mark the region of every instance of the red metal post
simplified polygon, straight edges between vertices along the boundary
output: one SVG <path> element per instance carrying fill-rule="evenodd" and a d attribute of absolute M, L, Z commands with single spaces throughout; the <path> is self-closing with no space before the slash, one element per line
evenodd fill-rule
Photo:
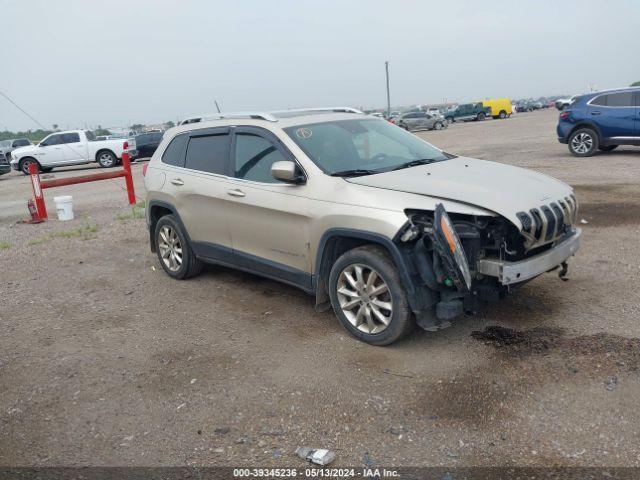
<path fill-rule="evenodd" d="M 136 201 L 133 182 L 132 175 L 130 160 L 128 152 L 124 151 L 122 155 L 122 160 L 123 168 L 125 172 L 125 181 L 127 190 L 128 198 L 130 205 L 135 205 Z"/>
<path fill-rule="evenodd" d="M 39 175 L 39 170 L 38 166 L 35 162 L 31 162 L 28 168 L 32 184 L 36 207 L 38 216 L 43 220 L 47 220 L 48 218 Z"/>

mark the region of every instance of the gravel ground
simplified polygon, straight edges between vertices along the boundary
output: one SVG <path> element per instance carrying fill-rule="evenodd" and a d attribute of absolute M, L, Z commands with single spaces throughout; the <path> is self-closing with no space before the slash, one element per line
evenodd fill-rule
<path fill-rule="evenodd" d="M 331 312 L 315 313 L 312 299 L 292 288 L 250 275 L 212 266 L 196 279 L 182 282 L 168 279 L 149 250 L 144 220 L 132 216 L 120 179 L 56 190 L 74 195 L 77 220 L 33 225 L 18 224 L 31 190 L 26 178 L 15 173 L 0 178 L 0 299 L 0 465 L 148 465 L 305 466 L 292 452 L 300 445 L 330 448 L 337 453 L 333 466 L 393 465 L 434 466 L 516 465 L 521 466 L 640 466 L 639 398 L 640 236 L 640 150 L 629 147 L 587 159 L 575 159 L 555 138 L 556 111 L 539 111 L 504 120 L 452 125 L 448 130 L 419 134 L 451 152 L 537 169 L 573 184 L 580 202 L 584 233 L 583 247 L 571 264 L 567 283 L 552 273 L 538 278 L 504 301 L 437 333 L 420 332 L 390 347 L 374 347 L 358 342 L 344 332 Z M 56 177 L 88 173 L 78 168 L 53 172 Z M 137 191 L 141 195 L 140 165 L 135 166 Z M 49 209 L 53 210 L 52 194 L 47 192 Z"/>

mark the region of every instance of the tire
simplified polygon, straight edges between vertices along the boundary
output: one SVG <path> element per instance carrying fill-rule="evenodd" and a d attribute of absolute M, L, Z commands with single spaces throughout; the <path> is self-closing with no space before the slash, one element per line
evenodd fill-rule
<path fill-rule="evenodd" d="M 485 118 L 486 117 L 484 113 L 482 113 L 482 112 L 478 114 L 476 118 L 479 121 L 483 121 Z"/>
<path fill-rule="evenodd" d="M 593 155 L 599 147 L 599 141 L 597 133 L 593 129 L 587 128 L 580 128 L 575 131 L 569 136 L 568 143 L 569 151 L 574 155 L 580 157 L 587 157 Z"/>
<path fill-rule="evenodd" d="M 447 123 L 452 124 L 454 121 L 453 117 L 447 117 L 446 119 Z"/>
<path fill-rule="evenodd" d="M 53 169 L 53 167 L 45 167 L 47 168 L 41 167 L 41 171 L 45 173 L 48 173 L 52 171 Z"/>
<path fill-rule="evenodd" d="M 26 157 L 20 161 L 19 166 L 20 169 L 24 175 L 29 175 L 28 168 L 30 163 L 35 163 L 38 167 L 38 171 L 41 172 L 42 168 L 38 161 L 31 157 Z"/>
<path fill-rule="evenodd" d="M 433 127 L 435 130 L 439 130 L 443 129 L 444 125 L 440 122 L 436 122 Z"/>
<path fill-rule="evenodd" d="M 367 245 L 345 252 L 334 264 L 329 275 L 329 292 L 332 305 L 338 319 L 342 326 L 358 339 L 372 345 L 388 345 L 398 340 L 410 332 L 415 324 L 397 268 L 388 254 L 383 248 L 375 245 Z M 387 288 L 374 296 L 372 292 L 383 288 L 384 284 Z M 370 280 L 373 272 L 375 275 L 370 286 L 366 288 L 366 283 Z M 354 305 L 350 308 L 343 308 L 350 305 Z M 378 314 L 387 320 L 382 320 Z M 350 295 L 343 292 L 354 293 Z"/>
<path fill-rule="evenodd" d="M 109 168 L 117 166 L 118 162 L 117 158 L 113 152 L 106 150 L 102 150 L 96 155 L 96 159 L 99 165 L 103 168 Z"/>
<path fill-rule="evenodd" d="M 498 117 L 501 119 L 505 119 L 507 116 L 506 112 L 503 110 L 502 109 L 499 113 Z"/>
<path fill-rule="evenodd" d="M 165 272 L 171 277 L 175 279 L 186 279 L 194 276 L 198 274 L 202 271 L 204 265 L 195 255 L 189 244 L 185 233 L 174 215 L 167 215 L 160 218 L 156 224 L 154 234 L 155 248 L 160 263 Z"/>
<path fill-rule="evenodd" d="M 612 151 L 618 147 L 618 145 L 610 145 L 606 146 L 599 146 L 598 149 L 603 152 L 608 152 Z"/>
<path fill-rule="evenodd" d="M 402 124 L 401 127 L 402 128 L 409 132 L 410 131 L 409 127 L 405 124 Z"/>

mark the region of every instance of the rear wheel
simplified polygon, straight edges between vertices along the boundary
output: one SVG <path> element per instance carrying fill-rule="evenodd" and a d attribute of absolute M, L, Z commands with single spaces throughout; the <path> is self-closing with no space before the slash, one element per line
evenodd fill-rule
<path fill-rule="evenodd" d="M 411 330 L 414 323 L 404 288 L 401 283 L 399 274 L 392 260 L 383 248 L 373 245 L 368 245 L 345 252 L 333 265 L 329 279 L 329 289 L 332 306 L 342 326 L 358 339 L 373 345 L 387 345 L 401 338 Z"/>
<path fill-rule="evenodd" d="M 596 132 L 589 128 L 580 128 L 571 134 L 568 141 L 568 148 L 573 155 L 580 157 L 585 157 L 593 155 L 599 146 L 599 141 Z"/>
<path fill-rule="evenodd" d="M 33 163 L 37 165 L 38 169 L 38 171 L 42 171 L 42 168 L 37 160 L 34 159 L 29 157 L 22 160 L 20 162 L 19 166 L 24 175 L 29 175 L 29 165 Z"/>
<path fill-rule="evenodd" d="M 437 130 L 441 130 L 444 126 L 441 122 L 436 122 L 434 125 L 434 129 Z"/>
<path fill-rule="evenodd" d="M 507 116 L 506 111 L 503 110 L 499 112 L 499 118 L 501 119 L 505 119 Z"/>
<path fill-rule="evenodd" d="M 108 151 L 100 151 L 97 156 L 97 161 L 100 166 L 104 168 L 109 168 L 117 166 L 118 161 L 116 157 L 112 152 Z"/>
<path fill-rule="evenodd" d="M 598 149 L 603 152 L 609 152 L 617 148 L 619 146 L 617 145 L 610 145 L 606 146 L 599 146 Z"/>
<path fill-rule="evenodd" d="M 186 235 L 177 221 L 174 215 L 167 215 L 160 218 L 156 224 L 155 231 L 156 252 L 159 260 L 162 267 L 168 275 L 176 279 L 184 279 L 189 278 L 198 274 L 202 271 L 203 263 L 196 257 L 187 240 Z"/>
<path fill-rule="evenodd" d="M 481 112 L 481 113 L 478 114 L 476 118 L 477 118 L 478 121 L 481 121 L 485 119 L 485 114 Z"/>

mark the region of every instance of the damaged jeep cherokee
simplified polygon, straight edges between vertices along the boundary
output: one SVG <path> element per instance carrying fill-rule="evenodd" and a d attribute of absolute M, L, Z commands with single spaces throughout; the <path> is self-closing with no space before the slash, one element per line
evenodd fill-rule
<path fill-rule="evenodd" d="M 404 336 L 416 323 L 425 330 L 439 330 L 464 313 L 475 312 L 483 302 L 497 300 L 541 274 L 554 270 L 566 275 L 568 259 L 578 250 L 581 232 L 575 227 L 578 205 L 572 188 L 554 178 L 521 168 L 449 154 L 390 123 L 349 108 L 326 108 L 263 113 L 223 114 L 191 118 L 167 132 L 145 171 L 150 245 L 167 275 L 180 280 L 199 274 L 205 262 L 228 266 L 291 284 L 315 296 L 317 309 L 333 308 L 341 324 L 354 336 L 373 345 L 386 345 Z"/>

